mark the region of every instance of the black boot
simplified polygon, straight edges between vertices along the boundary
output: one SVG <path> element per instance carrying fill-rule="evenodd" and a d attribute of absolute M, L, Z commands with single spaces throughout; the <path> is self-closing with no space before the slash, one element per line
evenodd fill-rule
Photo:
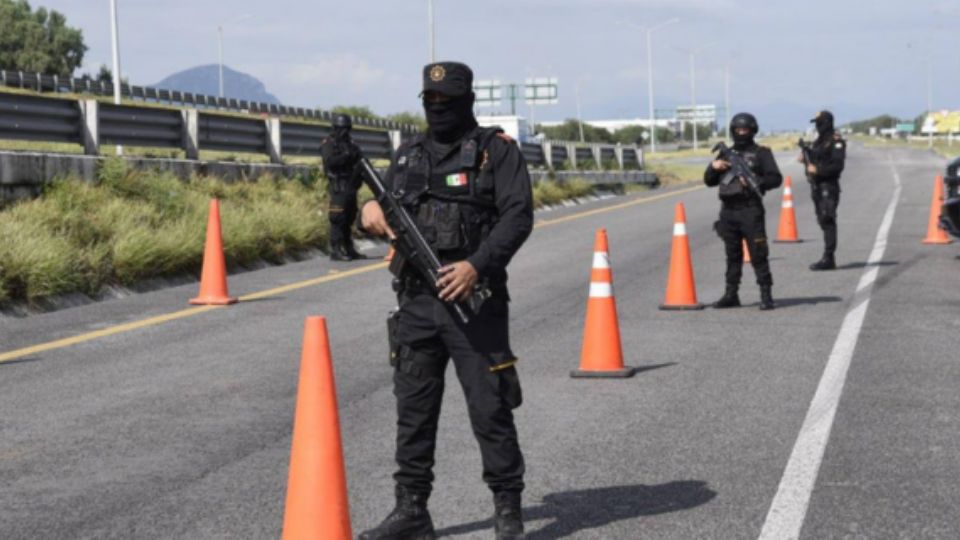
<path fill-rule="evenodd" d="M 834 258 L 832 254 L 824 254 L 822 259 L 810 265 L 810 270 L 815 271 L 819 271 L 832 270 L 836 269 L 836 264 Z"/>
<path fill-rule="evenodd" d="M 402 486 L 396 486 L 396 507 L 376 528 L 360 533 L 359 540 L 432 540 L 436 538 L 433 523 L 427 508 L 428 495 L 412 493 Z"/>
<path fill-rule="evenodd" d="M 772 297 L 772 293 L 771 286 L 767 285 L 760 287 L 760 299 L 759 310 L 771 310 L 775 308 L 775 305 Z"/>
<path fill-rule="evenodd" d="M 330 260 L 335 261 L 350 261 L 353 259 L 342 244 L 338 243 L 331 243 L 330 248 Z"/>
<path fill-rule="evenodd" d="M 520 492 L 508 492 L 494 493 L 494 499 L 495 511 L 494 515 L 496 540 L 521 540 L 525 539 L 522 515 L 521 498 Z"/>
<path fill-rule="evenodd" d="M 367 256 L 356 250 L 352 239 L 348 239 L 345 244 L 345 250 L 348 255 L 354 260 L 361 259 L 367 259 Z"/>
<path fill-rule="evenodd" d="M 738 287 L 733 285 L 727 285 L 724 296 L 714 303 L 713 307 L 717 309 L 723 309 L 727 308 L 740 307 L 741 303 L 738 296 Z"/>

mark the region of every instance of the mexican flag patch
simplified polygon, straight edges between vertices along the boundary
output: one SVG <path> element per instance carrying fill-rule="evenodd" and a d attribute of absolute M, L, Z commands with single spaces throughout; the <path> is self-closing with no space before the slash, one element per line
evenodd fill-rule
<path fill-rule="evenodd" d="M 467 186 L 468 182 L 468 178 L 466 173 L 457 173 L 446 176 L 446 186 L 451 187 L 460 187 Z"/>

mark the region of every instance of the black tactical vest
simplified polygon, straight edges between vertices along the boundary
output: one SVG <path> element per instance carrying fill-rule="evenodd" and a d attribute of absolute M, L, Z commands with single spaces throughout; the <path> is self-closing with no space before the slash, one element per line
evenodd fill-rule
<path fill-rule="evenodd" d="M 460 142 L 459 159 L 448 159 L 438 168 L 425 148 L 426 140 L 421 134 L 412 141 L 404 154 L 398 156 L 393 175 L 393 193 L 417 220 L 418 226 L 428 242 L 446 260 L 458 260 L 467 257 L 478 249 L 479 245 L 489 234 L 498 217 L 495 201 L 492 165 L 489 161 L 488 145 L 501 130 L 489 128 L 477 128 Z"/>

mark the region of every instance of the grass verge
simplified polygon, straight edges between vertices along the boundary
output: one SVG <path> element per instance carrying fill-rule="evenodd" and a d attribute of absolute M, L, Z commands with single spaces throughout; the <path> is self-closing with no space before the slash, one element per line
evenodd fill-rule
<path fill-rule="evenodd" d="M 110 159 L 105 162 L 94 185 L 67 178 L 48 185 L 40 198 L 0 208 L 0 289 L 0 305 L 14 303 L 37 305 L 40 300 L 74 292 L 96 297 L 108 285 L 129 286 L 146 279 L 200 273 L 209 199 L 220 198 L 225 257 L 232 269 L 262 261 L 279 263 L 306 250 L 325 248 L 328 239 L 327 198 L 323 177 L 292 180 L 264 177 L 252 182 L 227 183 L 215 178 L 197 177 L 185 182 L 168 173 L 128 169 L 122 160 Z M 591 194 L 594 188 L 582 179 L 565 182 L 542 182 L 533 190 L 537 207 Z M 372 197 L 366 187 L 360 193 L 361 202 Z"/>

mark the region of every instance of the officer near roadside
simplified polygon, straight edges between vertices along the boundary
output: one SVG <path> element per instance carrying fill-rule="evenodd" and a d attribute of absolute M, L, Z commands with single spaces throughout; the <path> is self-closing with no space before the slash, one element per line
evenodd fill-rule
<path fill-rule="evenodd" d="M 533 230 L 532 188 L 525 160 L 517 146 L 497 129 L 479 128 L 473 113 L 472 70 L 460 62 L 431 63 L 424 68 L 422 100 L 429 129 L 400 147 L 383 181 L 401 199 L 444 264 L 437 286 L 441 292 L 434 294 L 423 276 L 406 269 L 397 279 L 399 311 L 391 317 L 391 353 L 398 414 L 395 483 L 396 507 L 379 526 L 360 535 L 361 540 L 386 539 L 433 538 L 434 528 L 426 505 L 432 488 L 435 445 L 446 370 L 450 358 L 466 397 L 471 425 L 480 448 L 484 479 L 493 494 L 496 539 L 523 539 L 521 500 L 525 470 L 512 411 L 522 403 L 521 390 L 508 335 L 508 299 L 506 266 Z M 466 299 L 480 282 L 493 293 L 466 325 L 453 312 L 451 302 Z M 362 227 L 372 235 L 393 236 L 378 202 L 365 203 L 361 213 Z"/>
<path fill-rule="evenodd" d="M 833 113 L 825 110 L 819 112 L 810 122 L 815 124 L 818 135 L 809 152 L 810 161 L 806 167 L 807 177 L 811 185 L 811 192 L 816 212 L 817 221 L 824 233 L 824 252 L 822 258 L 809 266 L 812 271 L 832 270 L 836 268 L 835 255 L 838 234 L 836 219 L 841 190 L 839 180 L 845 164 L 846 141 L 835 131 Z"/>
<path fill-rule="evenodd" d="M 761 197 L 749 189 L 745 179 L 732 177 L 731 166 L 729 162 L 718 159 L 711 162 L 704 173 L 704 183 L 710 187 L 719 186 L 719 196 L 722 203 L 719 221 L 715 223 L 715 229 L 724 242 L 727 265 L 725 295 L 712 305 L 716 308 L 733 308 L 741 305 L 738 293 L 743 267 L 743 240 L 747 244 L 760 290 L 760 310 L 769 310 L 775 307 L 772 295 L 773 280 L 768 261 L 769 249 L 765 226 L 765 211 Z M 781 186 L 782 176 L 770 149 L 755 143 L 754 139 L 758 132 L 758 124 L 755 117 L 748 113 L 738 113 L 731 119 L 730 128 L 734 144 L 731 150 L 741 156 L 757 177 L 762 193 Z"/>
<path fill-rule="evenodd" d="M 361 150 L 353 141 L 350 135 L 352 124 L 351 116 L 344 114 L 339 114 L 333 119 L 331 135 L 323 140 L 320 148 L 323 165 L 328 182 L 329 208 L 329 231 L 330 259 L 336 261 L 346 261 L 365 258 L 353 245 L 351 226 L 357 216 L 357 192 L 360 186 L 360 178 L 355 174 L 356 166 L 362 156 Z"/>

